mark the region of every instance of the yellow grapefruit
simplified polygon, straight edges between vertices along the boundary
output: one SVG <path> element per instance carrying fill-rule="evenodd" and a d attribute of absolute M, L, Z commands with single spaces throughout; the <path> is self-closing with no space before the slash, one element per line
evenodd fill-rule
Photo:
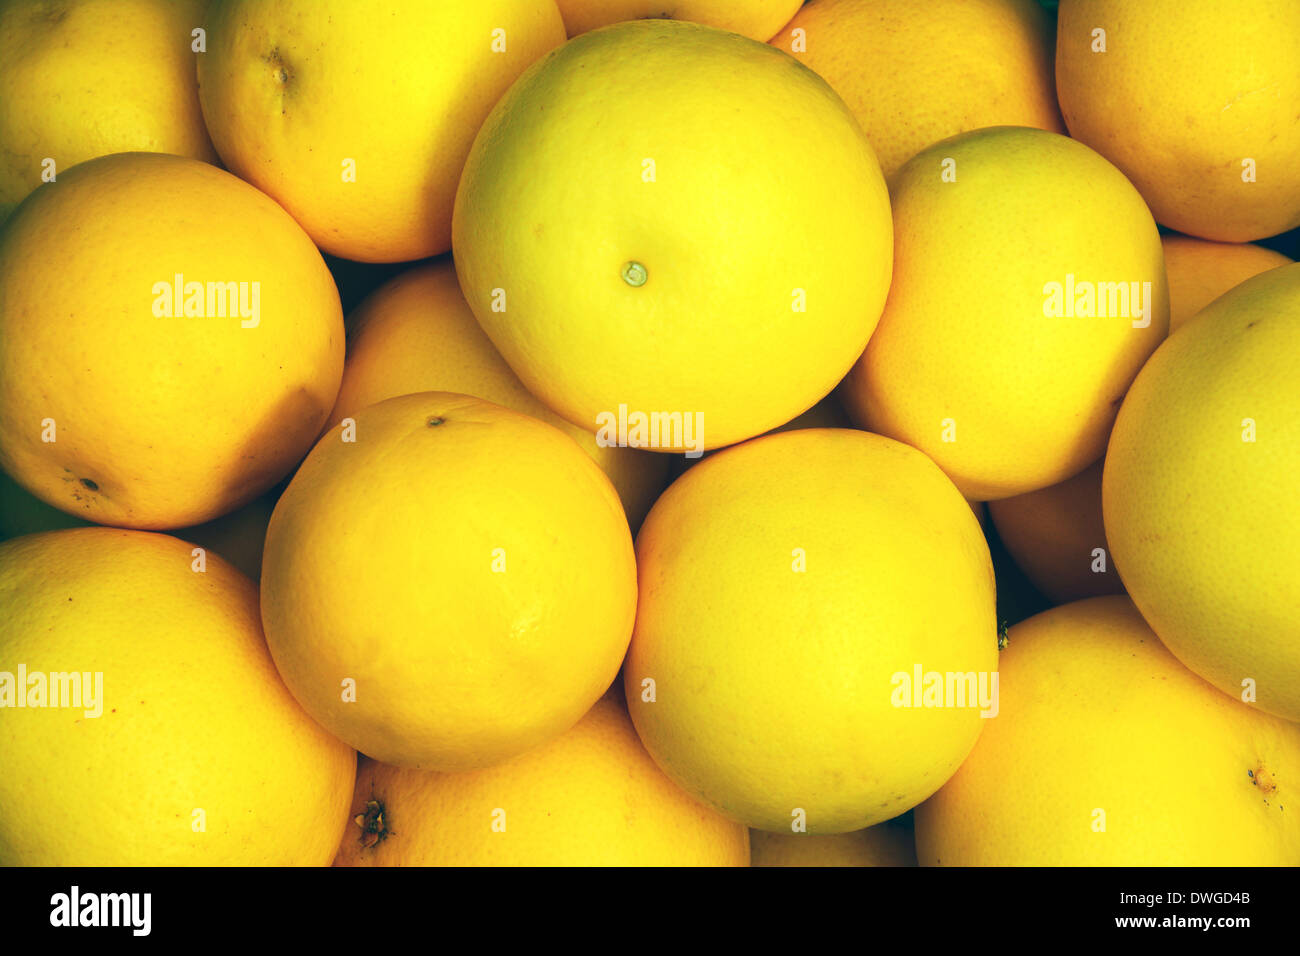
<path fill-rule="evenodd" d="M 1168 300 L 1162 252 L 1155 222 L 1134 187 L 1104 158 L 1071 139 L 1041 130 L 1001 127 L 967 132 L 924 150 L 905 165 L 892 185 L 896 241 L 894 277 L 880 325 L 841 391 L 853 420 L 867 429 L 910 443 L 934 459 L 968 498 L 986 501 L 1025 493 L 1069 479 L 1102 456 L 1112 422 L 1130 381 L 1167 332 Z"/>
<path fill-rule="evenodd" d="M 0 3 L 0 192 L 0 224 L 35 187 L 79 163 L 98 156 L 127 151 L 152 151 L 178 154 L 213 163 L 217 160 L 199 108 L 192 31 L 202 26 L 204 0 L 5 0 Z"/>
<path fill-rule="evenodd" d="M 364 759 L 357 781 L 352 817 L 339 850 L 336 866 L 745 866 L 750 859 L 746 830 L 693 800 L 663 775 L 641 746 L 620 697 L 610 693 L 597 702 L 575 727 L 546 745 L 494 768 L 450 774 L 397 768 Z"/>
<path fill-rule="evenodd" d="M 263 554 L 262 610 L 269 646 L 286 683 L 308 712 L 344 741 L 382 762 L 423 769 L 458 770 L 494 765 L 552 739 L 572 727 L 614 680 L 629 640 L 636 604 L 635 567 L 630 533 L 616 494 L 605 475 L 567 435 L 533 418 L 475 398 L 447 393 L 417 393 L 387 400 L 357 411 L 353 426 L 336 427 L 321 438 L 275 506 Z"/>
<path fill-rule="evenodd" d="M 623 23 L 577 37 L 526 72 L 494 108 L 475 141 L 459 189 L 453 226 L 456 266 L 467 301 L 489 337 L 530 391 L 578 426 L 596 431 L 609 416 L 669 414 L 698 425 L 707 449 L 764 433 L 803 412 L 829 393 L 860 353 L 877 322 L 889 280 L 892 246 L 887 193 L 871 148 L 848 110 L 824 81 L 789 57 L 744 37 L 688 22 L 647 20 Z M 640 440 L 663 451 L 690 448 L 682 423 L 648 429 Z"/>
<path fill-rule="evenodd" d="M 219 154 L 231 170 L 281 202 L 325 252 L 368 263 L 413 260 L 448 251 L 451 243 L 451 216 L 457 182 L 476 130 L 495 102 L 529 63 L 564 41 L 564 27 L 553 0 L 477 0 L 451 3 L 422 0 L 390 0 L 378 8 L 348 0 L 213 0 L 208 12 L 209 47 L 199 59 L 198 78 L 203 114 Z"/>
<path fill-rule="evenodd" d="M 306 716 L 279 679 L 261 634 L 256 585 L 212 553 L 197 571 L 191 544 L 166 535 L 106 528 L 78 528 L 20 537 L 0 545 L 0 764 L 0 866 L 327 865 L 343 830 L 356 766 L 355 753 Z"/>
<path fill-rule="evenodd" d="M 192 159 L 153 153 L 120 153 L 82 163 L 27 198 L 0 234 L 0 468 L 49 504 L 96 523 L 151 529 L 176 528 L 205 522 L 245 504 L 279 481 L 309 449 L 336 397 L 344 356 L 344 333 L 337 290 L 323 260 L 305 233 L 274 201 L 229 173 Z"/>
<path fill-rule="evenodd" d="M 1061 0 L 1057 35 L 1056 78 L 1061 108 L 1071 135 L 1113 161 L 1142 193 L 1160 224 L 1213 241 L 1244 242 L 1276 234 L 1300 225 L 1300 71 L 1296 67 L 1296 51 L 1300 49 L 1300 4 L 1257 0 L 1142 0 Z"/>
<path fill-rule="evenodd" d="M 789 834 L 797 823 L 813 834 L 858 830 L 903 813 L 937 789 L 962 762 L 984 725 L 973 687 L 969 699 L 920 696 L 929 674 L 968 674 L 977 682 L 997 665 L 993 578 L 987 546 L 968 504 L 931 461 L 907 445 L 854 429 L 813 429 L 768 435 L 722 451 L 695 465 L 657 500 L 636 539 L 640 593 L 635 630 L 624 671 L 627 700 L 640 736 L 659 765 L 687 791 L 748 826 Z"/>
<path fill-rule="evenodd" d="M 1170 655 L 1125 597 L 1108 595 L 1046 611 L 1012 628 L 1000 661 L 1001 712 L 985 730 L 972 753 L 949 782 L 915 812 L 917 850 L 921 865 L 986 866 L 1223 866 L 1300 864 L 1300 816 L 1292 812 L 1300 760 L 1300 728 L 1220 695 Z"/>
<path fill-rule="evenodd" d="M 1256 275 L 1213 302 L 1168 339 L 1142 370 L 1125 399 L 1110 440 L 1103 478 L 1103 514 L 1116 565 L 1131 598 L 1160 638 L 1184 664 L 1234 698 L 1256 700 L 1261 710 L 1300 721 L 1300 501 L 1294 493 L 1300 452 L 1300 263 Z"/>

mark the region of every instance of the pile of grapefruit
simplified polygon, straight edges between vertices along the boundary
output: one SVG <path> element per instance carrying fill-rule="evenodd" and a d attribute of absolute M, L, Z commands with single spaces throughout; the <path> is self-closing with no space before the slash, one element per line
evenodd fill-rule
<path fill-rule="evenodd" d="M 384 0 L 0 0 L 0 865 L 1300 865 L 1300 133 L 1300 5 L 1269 0 L 863 0 Z"/>

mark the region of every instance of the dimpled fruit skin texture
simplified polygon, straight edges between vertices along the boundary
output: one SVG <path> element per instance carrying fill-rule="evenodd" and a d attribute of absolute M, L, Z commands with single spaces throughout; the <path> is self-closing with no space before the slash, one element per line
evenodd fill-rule
<path fill-rule="evenodd" d="M 578 37 L 531 68 L 498 103 L 480 131 L 461 179 L 453 228 L 456 267 L 468 302 L 490 338 L 529 389 L 569 421 L 595 431 L 599 415 L 618 411 L 702 413 L 705 446 L 717 447 L 762 433 L 795 417 L 829 393 L 860 353 L 875 326 L 889 283 L 892 241 L 887 190 L 870 146 L 845 106 L 823 80 L 788 56 L 755 41 L 694 24 L 655 20 L 619 24 Z M 623 280 L 629 262 L 641 263 L 649 277 L 638 287 Z M 665 449 L 681 450 L 683 443 L 660 440 Z"/>
<path fill-rule="evenodd" d="M 493 768 L 454 774 L 427 773 L 363 761 L 353 802 L 353 818 L 365 815 L 370 800 L 382 803 L 387 836 L 369 848 L 362 845 L 362 830 L 353 823 L 345 832 L 335 864 L 354 866 L 743 866 L 750 862 L 746 829 L 694 801 L 664 776 L 643 749 L 617 690 L 598 701 L 574 728 L 544 746 Z"/>
<path fill-rule="evenodd" d="M 1107 156 L 1133 181 L 1162 225 L 1207 239 L 1240 242 L 1271 236 L 1300 225 L 1300 110 L 1300 70 L 1295 66 L 1300 45 L 1300 3 L 1265 0 L 1141 0 L 1061 0 L 1056 61 L 1057 93 L 1071 135 Z M 1107 30 L 1107 52 L 1093 53 L 1093 30 Z M 1244 158 L 1256 162 L 1255 182 L 1242 181 Z"/>
<path fill-rule="evenodd" d="M 1300 728 L 1221 695 L 1172 658 L 1125 597 L 1108 595 L 1046 611 L 1012 628 L 999 660 L 1001 709 L 959 771 L 915 815 L 918 856 L 922 865 L 985 866 L 1295 865 L 1300 862 L 1300 815 L 1293 813 L 1294 781 L 1300 773 Z"/>
<path fill-rule="evenodd" d="M 240 507 L 284 477 L 313 443 L 335 398 L 344 363 L 344 333 L 338 293 L 325 263 L 305 233 L 273 200 L 226 172 L 196 160 L 154 153 L 128 153 L 96 158 L 61 174 L 55 188 L 41 188 L 20 207 L 0 236 L 0 465 L 38 498 L 96 523 L 159 530 L 201 523 Z M 246 283 L 249 301 L 258 282 L 260 319 L 248 328 L 233 308 L 222 316 L 155 315 L 158 283 L 174 283 L 178 273 L 185 283 Z M 55 441 L 47 441 L 47 419 L 54 421 Z"/>
<path fill-rule="evenodd" d="M 665 772 L 688 791 L 751 827 L 789 833 L 796 807 L 805 811 L 810 834 L 855 830 L 895 817 L 931 794 L 959 765 L 988 721 L 973 707 L 895 707 L 893 675 L 921 665 L 925 671 L 990 672 L 997 658 L 993 573 L 987 546 L 971 510 L 948 479 L 921 452 L 891 440 L 851 429 L 811 429 L 766 436 L 707 457 L 669 488 L 651 511 L 636 541 L 641 600 L 624 674 L 631 715 L 648 750 Z"/>
<path fill-rule="evenodd" d="M 1167 332 L 1168 298 L 1159 233 L 1141 197 L 1110 163 L 1074 140 L 1041 130 L 1000 127 L 965 133 L 924 150 L 904 167 L 894 183 L 893 208 L 897 241 L 894 275 L 883 317 L 862 358 L 844 382 L 843 397 L 851 416 L 862 427 L 907 442 L 931 456 L 969 499 L 990 500 L 1037 490 L 1076 475 L 1103 454 L 1110 428 L 1128 384 Z M 1152 315 L 1146 328 L 1133 328 L 1134 317 L 1046 316 L 1047 283 L 1066 284 L 1069 275 L 1086 282 L 1151 282 Z M 951 158 L 956 181 L 942 181 L 942 163 Z"/>
<path fill-rule="evenodd" d="M 0 662 L 26 664 L 29 672 L 102 671 L 103 711 L 97 719 L 66 707 L 6 709 L 0 724 L 0 766 L 24 771 L 0 773 L 0 866 L 327 865 L 343 828 L 356 765 L 356 754 L 309 719 L 282 684 L 263 642 L 254 583 L 210 552 L 203 573 L 192 571 L 191 545 L 170 536 L 108 528 L 79 528 L 28 536 L 0 544 Z"/>
<path fill-rule="evenodd" d="M 644 450 L 598 444 L 594 435 L 553 413 L 522 385 L 481 329 L 461 294 L 452 262 L 445 260 L 412 268 L 375 290 L 349 317 L 350 336 L 343 378 L 330 425 L 366 406 L 398 395 L 437 390 L 473 395 L 542 420 L 568 434 L 605 472 L 619 493 L 632 528 L 636 528 L 663 487 L 670 458 Z"/>
<path fill-rule="evenodd" d="M 262 610 L 269 646 L 288 687 L 322 725 L 367 755 L 387 763 L 432 770 L 462 770 L 492 765 L 551 739 L 573 726 L 614 680 L 629 641 L 637 600 L 632 540 L 617 495 L 607 478 L 567 435 L 535 419 L 469 396 L 430 392 L 396 397 L 356 413 L 354 442 L 343 441 L 338 427 L 326 434 L 308 456 L 276 506 L 268 531 L 262 569 Z M 342 681 L 355 680 L 355 702 L 345 702 Z"/>
<path fill-rule="evenodd" d="M 1246 679 L 1254 682 L 1260 710 L 1300 721 L 1300 512 L 1291 505 L 1300 461 L 1300 263 L 1256 275 L 1214 302 L 1172 335 L 1144 367 L 1125 400 L 1110 441 L 1103 478 L 1103 514 L 1116 566 L 1136 605 L 1164 643 L 1184 664 L 1232 697 L 1240 699 Z"/>
<path fill-rule="evenodd" d="M 1025 126 L 1065 133 L 1056 104 L 1052 71 L 1052 29 L 1037 0 L 820 0 L 812 0 L 770 41 L 822 75 L 854 112 L 878 156 L 886 178 L 891 180 L 902 165 L 920 150 L 953 135 L 977 128 L 1006 125 Z M 794 49 L 795 30 L 802 30 L 802 50 Z"/>
<path fill-rule="evenodd" d="M 210 162 L 217 160 L 199 109 L 190 31 L 201 24 L 205 0 L 3 0 L 0 4 L 0 186 L 0 224 L 41 180 L 45 158 L 55 159 L 55 175 L 87 159 L 120 151 L 146 150 L 183 155 Z"/>
<path fill-rule="evenodd" d="M 530 62 L 564 41 L 564 25 L 552 0 L 386 0 L 381 4 L 341 0 L 213 0 L 208 12 L 209 50 L 199 58 L 200 100 L 216 148 L 230 169 L 279 201 L 327 253 L 362 262 L 402 262 L 447 252 L 451 243 L 451 216 L 458 178 L 476 129 L 498 98 Z M 355 160 L 355 177 L 345 178 L 343 162 Z"/>

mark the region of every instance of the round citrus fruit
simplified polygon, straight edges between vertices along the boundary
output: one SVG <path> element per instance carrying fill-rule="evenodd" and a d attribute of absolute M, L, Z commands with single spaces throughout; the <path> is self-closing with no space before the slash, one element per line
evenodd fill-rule
<path fill-rule="evenodd" d="M 1170 300 L 1170 333 L 1174 331 L 1216 298 L 1253 276 L 1277 267 L 1290 264 L 1293 260 L 1279 252 L 1252 243 L 1218 243 L 1187 236 L 1170 234 L 1162 236 Z"/>
<path fill-rule="evenodd" d="M 823 76 L 850 107 L 864 129 L 889 180 L 917 152 L 952 135 L 982 127 L 1010 125 L 1065 132 L 1056 104 L 1052 71 L 1051 24 L 1036 0 L 907 0 L 812 0 L 770 41 Z"/>
<path fill-rule="evenodd" d="M 557 0 L 569 36 L 575 36 L 593 29 L 626 20 L 655 18 L 691 21 L 741 34 L 755 40 L 766 41 L 789 20 L 799 8 L 802 0 Z"/>
<path fill-rule="evenodd" d="M 262 570 L 262 612 L 270 649 L 288 686 L 310 714 L 339 737 L 380 762 L 425 769 L 458 770 L 493 765 L 552 739 L 571 727 L 614 681 L 629 640 L 637 599 L 632 540 L 618 497 L 604 474 L 567 435 L 533 418 L 474 398 L 446 393 L 416 393 L 373 404 L 321 438 L 278 502 L 267 533 Z"/>
<path fill-rule="evenodd" d="M 364 866 L 745 866 L 750 861 L 746 829 L 696 802 L 663 775 L 641 746 L 619 695 L 603 696 L 573 728 L 540 748 L 493 768 L 457 773 L 440 773 L 398 768 L 363 760 L 353 803 L 353 823 L 346 829 L 335 865 Z"/>
<path fill-rule="evenodd" d="M 0 235 L 0 467 L 47 503 L 97 523 L 152 529 L 173 528 L 205 522 L 250 501 L 284 476 L 310 447 L 335 399 L 344 359 L 344 334 L 337 290 L 317 249 L 278 204 L 229 173 L 192 159 L 153 153 L 122 153 L 82 163 L 27 198 Z"/>
<path fill-rule="evenodd" d="M 1119 413 L 1107 453 L 1103 481 L 1103 508 L 1106 531 L 1122 581 L 1146 620 L 1174 654 L 1196 673 L 1235 698 L 1256 699 L 1261 710 L 1300 721 L 1300 500 L 1293 494 L 1300 458 L 1300 263 L 1256 275 L 1213 302 L 1164 343 L 1137 377 Z"/>
<path fill-rule="evenodd" d="M 63 171 L 88 159 L 117 152 L 143 150 L 172 153 L 211 162 L 217 161 L 199 107 L 191 33 L 202 25 L 204 0 L 0 0 L 0 189 L 0 223 L 34 189 L 46 180 L 56 182 Z"/>
<path fill-rule="evenodd" d="M 256 586 L 214 554 L 197 563 L 191 544 L 166 535 L 107 528 L 79 528 L 26 536 L 0 544 L 0 759 L 0 866 L 327 865 L 343 830 L 355 771 L 355 753 L 308 718 L 281 683 L 262 638 Z"/>
<path fill-rule="evenodd" d="M 1273 235 L 1300 225 L 1300 71 L 1296 67 L 1296 52 L 1300 47 L 1300 4 L 1257 0 L 1142 0 L 1061 0 L 1057 36 L 1056 77 L 1061 109 L 1072 136 L 1112 160 L 1140 190 L 1160 223 L 1182 232 L 1213 240 L 1241 242 Z"/>
<path fill-rule="evenodd" d="M 349 259 L 376 263 L 413 260 L 448 251 L 451 244 L 451 216 L 457 181 L 475 132 L 493 104 L 528 64 L 564 40 L 564 27 L 553 0 L 476 0 L 466 3 L 389 0 L 379 9 L 349 0 L 214 0 L 207 13 L 208 51 L 199 58 L 198 75 L 203 115 L 221 158 L 231 170 L 281 202 L 324 251 Z"/>
<path fill-rule="evenodd" d="M 1123 593 L 1123 586 L 1112 562 L 1106 540 L 1102 515 L 1102 461 L 1098 462 L 1066 481 L 1033 492 L 989 502 L 988 510 L 1001 541 L 1018 566 L 1038 590 L 1058 604 L 1100 595 Z"/>
<path fill-rule="evenodd" d="M 969 751 L 984 724 L 979 689 L 991 691 L 997 652 L 993 578 L 987 546 L 968 504 L 932 462 L 910 446 L 854 429 L 812 429 L 768 435 L 720 452 L 694 466 L 658 499 L 636 539 L 640 600 L 624 676 L 629 707 L 641 738 L 659 765 L 687 791 L 750 827 L 789 833 L 796 824 L 813 834 L 857 830 L 902 814 L 940 787 Z"/>
<path fill-rule="evenodd" d="M 330 422 L 331 427 L 364 406 L 398 395 L 435 390 L 472 395 L 535 417 L 568 433 L 605 472 L 620 495 L 631 526 L 636 529 L 665 483 L 669 458 L 639 449 L 600 444 L 591 430 L 579 428 L 551 411 L 524 387 L 482 331 L 461 294 L 450 259 L 419 266 L 397 276 L 373 292 L 348 318 L 348 346 L 342 384 Z"/>
<path fill-rule="evenodd" d="M 742 36 L 687 22 L 646 20 L 619 24 L 578 37 L 527 71 L 494 108 L 474 143 L 458 191 L 453 231 L 457 273 L 470 307 L 503 356 L 529 389 L 563 417 L 592 432 L 637 415 L 648 420 L 632 444 L 673 451 L 719 447 L 784 424 L 828 394 L 852 364 L 875 327 L 889 282 L 892 243 L 887 190 L 869 145 L 851 114 L 825 82 L 788 56 Z"/>
<path fill-rule="evenodd" d="M 1300 815 L 1293 813 L 1291 785 L 1300 772 L 1300 728 L 1222 696 L 1172 657 L 1124 596 L 1108 596 L 1081 601 L 1044 612 L 1012 628 L 1000 661 L 1002 707 L 954 777 L 914 813 L 918 856 L 922 865 L 985 866 L 1153 866 L 1300 865 Z"/>
<path fill-rule="evenodd" d="M 854 420 L 868 429 L 910 443 L 932 457 L 969 499 L 990 500 L 1033 491 L 1068 479 L 1101 457 L 1116 410 L 1138 369 L 1167 333 L 1168 301 L 1162 253 L 1156 226 L 1138 193 L 1108 161 L 1071 139 L 1041 130 L 1001 127 L 965 133 L 926 149 L 906 164 L 894 182 L 895 266 L 886 309 L 865 353 L 844 383 L 841 396 Z"/>

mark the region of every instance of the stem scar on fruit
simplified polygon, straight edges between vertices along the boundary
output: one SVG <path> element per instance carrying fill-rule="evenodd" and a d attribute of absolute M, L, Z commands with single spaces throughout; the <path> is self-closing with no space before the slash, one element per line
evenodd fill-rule
<path fill-rule="evenodd" d="M 1272 795 L 1278 788 L 1276 783 L 1273 779 L 1271 774 L 1265 767 L 1261 766 L 1254 771 L 1248 770 L 1247 772 L 1252 781 L 1253 785 L 1266 795 Z"/>
<path fill-rule="evenodd" d="M 363 848 L 371 848 L 391 834 L 386 826 L 384 818 L 384 805 L 377 800 L 372 799 L 365 804 L 365 812 L 356 816 L 353 822 L 363 831 L 360 841 Z"/>
<path fill-rule="evenodd" d="M 428 427 L 436 427 L 444 423 L 445 419 L 441 417 L 431 417 L 427 422 Z"/>
<path fill-rule="evenodd" d="M 645 284 L 648 279 L 648 272 L 645 266 L 633 260 L 625 263 L 622 268 L 621 273 L 622 277 L 627 284 L 634 287 L 639 287 Z"/>

